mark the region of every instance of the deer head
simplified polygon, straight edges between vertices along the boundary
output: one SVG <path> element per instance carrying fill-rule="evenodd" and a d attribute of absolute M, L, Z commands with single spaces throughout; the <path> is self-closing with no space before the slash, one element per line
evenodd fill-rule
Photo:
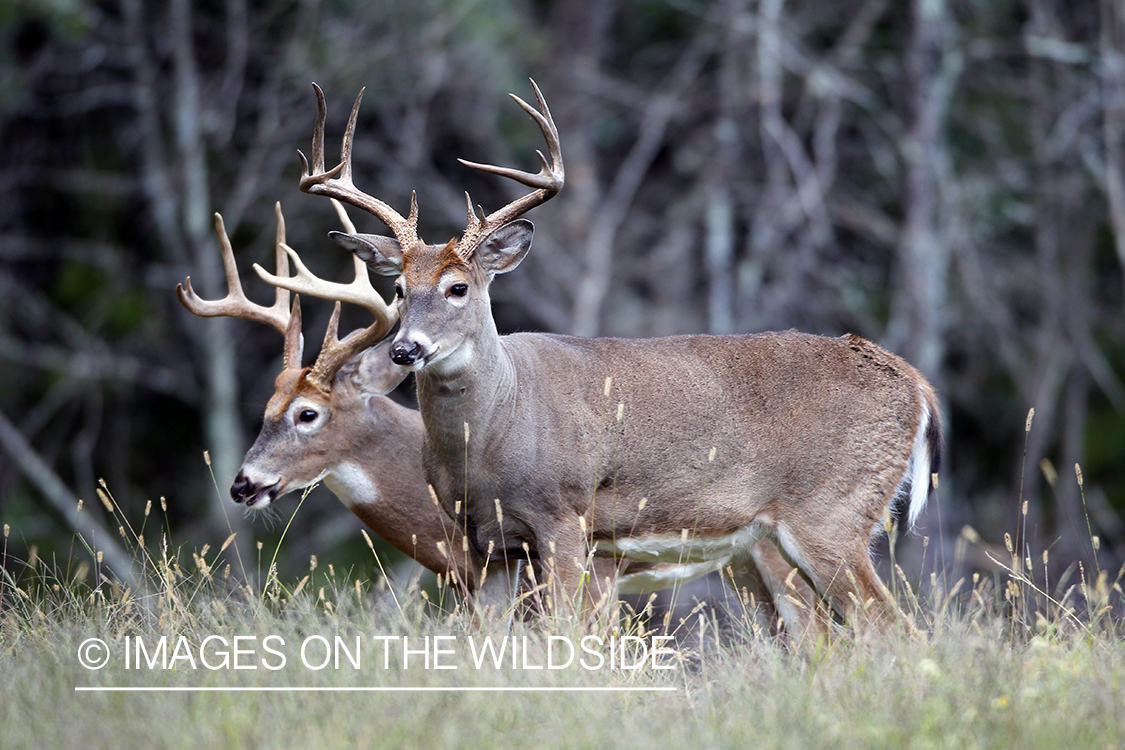
<path fill-rule="evenodd" d="M 395 324 L 396 314 L 371 287 L 363 263 L 355 261 L 356 278 L 350 285 L 336 284 L 316 278 L 286 244 L 284 218 L 277 205 L 276 275 L 254 266 L 265 279 L 277 281 L 274 305 L 267 307 L 250 302 L 244 293 L 221 215 L 215 214 L 216 230 L 220 243 L 229 290 L 226 298 L 211 301 L 200 298 L 191 286 L 190 277 L 176 290 L 181 302 L 193 313 L 203 317 L 230 316 L 268 324 L 285 335 L 284 363 L 265 413 L 263 428 L 247 456 L 230 492 L 235 501 L 260 510 L 286 492 L 306 487 L 330 476 L 339 465 L 329 457 L 341 454 L 339 445 L 347 437 L 356 442 L 371 435 L 374 425 L 370 399 L 391 391 L 406 374 L 388 360 L 389 341 L 377 346 Z M 367 328 L 338 339 L 340 300 L 336 304 L 321 351 L 311 368 L 302 365 L 303 336 L 300 303 L 296 297 L 289 307 L 290 290 L 352 302 L 370 309 L 376 320 Z M 289 276 L 289 259 L 297 267 L 297 277 Z"/>
<path fill-rule="evenodd" d="M 481 208 L 475 211 L 467 193 L 467 223 L 464 235 L 443 245 L 423 243 L 417 232 L 417 199 L 412 198 L 410 213 L 405 219 L 382 201 L 357 190 L 352 181 L 351 148 L 362 91 L 355 101 L 344 138 L 340 165 L 330 170 L 324 170 L 323 126 L 326 112 L 323 94 L 317 86 L 318 115 L 314 129 L 311 167 L 302 154 L 304 165 L 301 189 L 311 194 L 325 195 L 350 203 L 375 215 L 394 232 L 394 238 L 368 234 L 332 232 L 332 237 L 362 260 L 377 274 L 398 276 L 395 288 L 403 324 L 390 349 L 393 362 L 413 370 L 440 363 L 447 368 L 465 360 L 475 333 L 492 327 L 488 288 L 493 276 L 515 269 L 531 247 L 534 227 L 520 215 L 552 198 L 562 188 L 565 178 L 558 133 L 541 92 L 532 80 L 538 110 L 513 94 L 513 98 L 538 124 L 547 142 L 549 158 L 537 151 L 542 168 L 536 173 L 460 160 L 471 168 L 510 178 L 535 190 L 486 216 Z"/>

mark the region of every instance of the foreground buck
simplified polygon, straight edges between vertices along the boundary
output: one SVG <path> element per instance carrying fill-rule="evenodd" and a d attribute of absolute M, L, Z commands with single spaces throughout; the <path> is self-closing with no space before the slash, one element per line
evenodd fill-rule
<path fill-rule="evenodd" d="M 400 406 L 386 396 L 408 373 L 389 359 L 390 340 L 385 338 L 397 317 L 368 282 L 366 268 L 357 257 L 354 282 L 345 286 L 316 278 L 285 243 L 284 219 L 277 206 L 276 275 L 255 269 L 276 288 L 275 301 L 270 308 L 250 302 L 245 296 L 221 215 L 215 218 L 229 291 L 224 300 L 204 300 L 196 294 L 188 278 L 176 291 L 182 303 L 195 315 L 236 317 L 270 325 L 285 336 L 284 365 L 266 410 L 262 430 L 246 457 L 231 490 L 232 499 L 260 511 L 284 494 L 323 482 L 365 524 L 394 547 L 448 580 L 463 595 L 473 593 L 482 577 L 481 558 L 462 544 L 463 537 L 448 515 L 432 501 L 422 470 L 423 425 L 419 412 Z M 774 548 L 765 544 L 756 558 L 756 567 L 738 578 L 766 607 L 766 624 L 772 624 L 768 606 L 773 600 L 789 634 L 800 634 L 808 625 L 808 606 L 793 604 L 792 597 L 807 603 L 808 593 L 784 585 L 790 569 Z M 599 561 L 592 576 L 600 594 L 648 593 L 706 572 L 700 566 L 633 564 L 621 572 L 609 561 Z M 295 299 L 290 310 L 289 290 L 338 301 L 324 343 L 313 367 L 303 367 L 300 305 Z M 340 340 L 336 334 L 341 301 L 357 304 L 373 312 L 375 323 Z M 289 259 L 297 268 L 297 277 L 289 277 Z M 352 228 L 341 208 L 336 206 L 346 227 Z"/>
<path fill-rule="evenodd" d="M 908 492 L 911 524 L 924 508 L 940 455 L 941 429 L 936 395 L 927 381 L 902 359 L 859 337 L 826 338 L 791 332 L 735 336 L 684 336 L 638 340 L 535 334 L 498 335 L 490 310 L 489 285 L 495 275 L 512 271 L 529 251 L 534 227 L 519 216 L 557 194 L 564 179 L 558 133 L 537 87 L 538 109 L 514 97 L 539 125 L 549 146 L 538 173 L 465 162 L 470 167 L 514 179 L 533 191 L 486 217 L 469 206 L 466 232 L 448 244 L 427 245 L 418 236 L 415 200 L 407 218 L 353 186 L 350 152 L 359 101 L 353 107 L 338 167 L 324 169 L 324 101 L 319 89 L 312 155 L 300 184 L 305 192 L 337 198 L 370 212 L 390 227 L 396 238 L 351 233 L 334 236 L 378 273 L 395 276 L 401 324 L 390 353 L 395 362 L 417 373 L 417 392 L 425 430 L 423 461 L 427 479 L 478 553 L 494 560 L 542 559 L 550 570 L 562 607 L 577 606 L 591 554 L 643 561 L 735 565 L 749 560 L 763 537 L 773 538 L 840 615 L 849 619 L 870 605 L 879 619 L 897 611 L 871 561 L 868 543 L 899 491 Z"/>

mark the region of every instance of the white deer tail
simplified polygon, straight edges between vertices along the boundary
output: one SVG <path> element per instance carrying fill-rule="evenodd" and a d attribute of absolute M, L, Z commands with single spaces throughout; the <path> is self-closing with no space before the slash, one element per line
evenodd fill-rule
<path fill-rule="evenodd" d="M 905 479 L 909 479 L 910 488 L 907 520 L 909 528 L 913 528 L 927 503 L 930 491 L 933 486 L 933 478 L 940 469 L 942 446 L 942 426 L 940 412 L 936 397 L 931 387 L 923 381 L 920 390 L 921 414 Z"/>

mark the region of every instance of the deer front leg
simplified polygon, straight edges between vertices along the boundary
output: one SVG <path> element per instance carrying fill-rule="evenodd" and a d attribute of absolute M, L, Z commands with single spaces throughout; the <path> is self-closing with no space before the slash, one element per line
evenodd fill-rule
<path fill-rule="evenodd" d="M 592 605 L 586 591 L 586 581 L 588 573 L 586 540 L 576 516 L 565 519 L 560 519 L 543 533 L 538 534 L 539 544 L 538 549 L 546 578 L 543 582 L 547 595 L 547 614 L 566 620 L 573 620 L 577 617 L 578 622 L 584 622 L 591 613 Z"/>
<path fill-rule="evenodd" d="M 489 561 L 485 569 L 486 573 L 481 585 L 474 599 L 474 606 L 477 616 L 484 622 L 493 621 L 499 617 L 505 617 L 506 627 L 510 629 L 515 610 L 516 598 L 520 583 L 520 573 L 524 562 L 518 559 L 512 560 L 499 559 Z"/>

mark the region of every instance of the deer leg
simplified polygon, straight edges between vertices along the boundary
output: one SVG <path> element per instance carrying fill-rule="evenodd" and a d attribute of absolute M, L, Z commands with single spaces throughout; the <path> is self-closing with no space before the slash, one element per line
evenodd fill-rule
<path fill-rule="evenodd" d="M 756 632 L 759 628 L 765 632 L 773 633 L 778 625 L 779 614 L 775 602 L 775 596 L 770 586 L 766 585 L 766 572 L 760 570 L 758 563 L 751 558 L 733 562 L 728 569 L 723 571 L 724 577 L 728 575 L 742 608 L 743 616 L 754 623 Z"/>
<path fill-rule="evenodd" d="M 799 573 L 782 555 L 772 541 L 763 538 L 752 548 L 751 555 L 762 582 L 769 593 L 785 631 L 793 641 L 802 640 L 808 635 L 815 639 L 828 634 L 828 622 L 827 613 L 820 611 L 820 598 L 815 591 Z"/>
<path fill-rule="evenodd" d="M 585 584 L 588 572 L 586 543 L 577 521 L 568 524 L 565 520 L 556 524 L 549 534 L 539 534 L 539 555 L 547 575 L 548 611 L 554 616 L 567 619 L 577 615 L 583 623 L 591 613 L 591 602 Z"/>
<path fill-rule="evenodd" d="M 800 530 L 778 524 L 778 539 L 787 554 L 809 577 L 818 591 L 826 598 L 834 610 L 847 621 L 857 623 L 867 622 L 882 630 L 892 622 L 905 617 L 899 610 L 874 568 L 864 535 L 859 543 L 852 542 L 848 547 L 815 544 L 807 541 L 825 537 L 824 528 L 818 529 L 817 534 L 800 534 Z M 840 534 L 837 538 L 855 538 L 854 534 Z M 912 630 L 911 624 L 907 621 L 907 631 Z"/>
<path fill-rule="evenodd" d="M 833 604 L 838 608 L 848 606 L 848 617 L 858 623 L 874 625 L 877 629 L 882 630 L 896 621 L 904 622 L 908 632 L 913 632 L 913 627 L 906 615 L 899 610 L 890 592 L 878 576 L 870 557 L 870 553 L 865 545 L 860 549 L 855 550 L 842 570 L 843 578 L 849 585 L 838 598 L 847 597 L 847 605 L 842 601 Z"/>
<path fill-rule="evenodd" d="M 475 609 L 482 620 L 487 621 L 503 615 L 510 630 L 515 608 L 514 604 L 520 583 L 520 577 L 523 561 L 518 559 L 512 560 L 489 560 L 486 569 L 487 573 L 474 598 Z"/>
<path fill-rule="evenodd" d="M 604 616 L 611 622 L 615 619 L 613 615 L 613 608 L 617 598 L 616 580 L 619 573 L 619 567 L 622 563 L 610 558 L 599 558 L 595 557 L 587 560 L 587 579 L 585 587 L 586 606 L 600 619 Z"/>

